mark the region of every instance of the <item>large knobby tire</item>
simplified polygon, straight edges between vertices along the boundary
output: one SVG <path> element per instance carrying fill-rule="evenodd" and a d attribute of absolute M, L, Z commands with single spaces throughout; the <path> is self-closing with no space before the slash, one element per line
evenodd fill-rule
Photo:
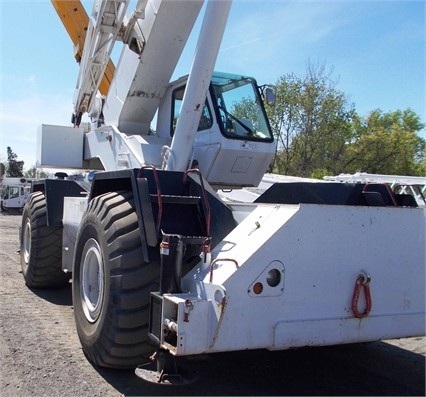
<path fill-rule="evenodd" d="M 51 227 L 47 226 L 47 212 L 45 195 L 41 192 L 34 192 L 30 196 L 23 210 L 22 221 L 20 233 L 20 251 L 22 272 L 27 286 L 34 288 L 44 288 L 59 287 L 67 285 L 70 279 L 70 274 L 65 273 L 62 269 L 62 241 L 63 227 Z"/>
<path fill-rule="evenodd" d="M 112 192 L 96 197 L 91 200 L 83 217 L 77 239 L 73 275 L 73 303 L 77 330 L 83 350 L 90 361 L 99 366 L 113 368 L 134 368 L 147 360 L 154 350 L 148 339 L 149 312 L 150 292 L 158 290 L 159 266 L 158 261 L 145 262 L 142 251 L 138 221 L 134 206 L 133 196 L 131 192 Z"/>

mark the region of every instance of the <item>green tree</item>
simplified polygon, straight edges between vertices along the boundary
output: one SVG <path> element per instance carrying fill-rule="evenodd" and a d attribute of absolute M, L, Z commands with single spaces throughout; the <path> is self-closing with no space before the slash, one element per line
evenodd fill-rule
<path fill-rule="evenodd" d="M 343 92 L 336 89 L 337 82 L 331 78 L 332 70 L 326 73 L 324 66 L 308 64 L 306 75 L 302 78 L 292 74 L 285 75 L 277 81 L 276 86 L 277 101 L 275 107 L 267 107 L 269 117 L 278 145 L 273 167 L 274 172 L 305 177 L 327 173 L 334 174 L 341 169 L 347 143 L 351 138 L 352 131 L 351 124 L 355 114 L 353 105 L 349 105 Z"/>
<path fill-rule="evenodd" d="M 272 168 L 275 172 L 279 172 L 285 174 L 289 173 L 291 158 L 290 145 L 294 137 L 297 136 L 301 129 L 301 115 L 300 96 L 303 86 L 303 80 L 294 74 L 288 74 L 279 78 L 275 85 L 276 102 L 274 106 L 266 106 L 272 130 L 277 141 L 276 153 Z"/>
<path fill-rule="evenodd" d="M 7 150 L 7 167 L 6 176 L 11 177 L 23 177 L 23 169 L 24 163 L 23 161 L 19 161 L 17 160 L 17 156 L 8 145 Z"/>
<path fill-rule="evenodd" d="M 247 120 L 251 122 L 251 127 L 255 130 L 259 130 L 258 121 L 258 107 L 254 100 L 250 98 L 243 98 L 240 102 L 234 103 L 232 108 L 230 112 L 237 118 L 240 120 Z"/>
<path fill-rule="evenodd" d="M 376 109 L 365 118 L 355 117 L 353 124 L 353 139 L 347 146 L 344 166 L 345 172 L 353 173 L 358 171 L 382 174 L 417 175 L 422 176 L 426 174 L 425 161 L 425 141 L 418 134 L 424 127 L 418 115 L 410 109 L 393 111 L 384 114 L 380 109 Z"/>

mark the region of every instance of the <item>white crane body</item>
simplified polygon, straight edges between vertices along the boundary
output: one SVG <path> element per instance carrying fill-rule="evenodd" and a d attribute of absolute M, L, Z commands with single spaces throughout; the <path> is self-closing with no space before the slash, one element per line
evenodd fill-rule
<path fill-rule="evenodd" d="M 168 335 L 163 333 L 161 341 L 163 347 L 169 349 L 176 355 L 184 355 L 257 348 L 276 350 L 305 346 L 317 346 L 396 338 L 402 333 L 422 335 L 424 331 L 424 271 L 418 274 L 417 262 L 424 263 L 424 254 L 418 247 L 424 236 L 417 233 L 424 226 L 413 210 L 408 216 L 403 209 L 383 208 L 359 208 L 347 206 L 324 206 L 312 204 L 286 205 L 232 205 L 234 210 L 248 214 L 212 253 L 215 264 L 201 262 L 182 279 L 183 289 L 189 293 L 164 295 L 163 323 L 177 322 L 177 344 L 170 343 Z M 363 270 L 369 274 L 372 305 L 372 312 L 365 318 L 355 318 L 351 308 L 356 279 Z M 400 237 L 392 228 L 396 221 L 403 230 L 409 230 L 401 251 Z M 189 314 L 189 323 L 184 320 L 186 299 L 192 300 L 193 308 Z M 267 279 L 275 272 L 281 276 L 277 284 L 269 285 Z M 260 282 L 264 287 L 261 293 L 255 294 L 254 285 Z M 372 239 L 376 242 L 374 256 L 368 247 Z M 383 273 L 383 258 L 392 272 Z M 364 297 L 358 301 L 361 311 L 365 306 Z M 238 263 L 238 267 L 227 258 L 232 258 Z M 410 252 L 410 264 L 406 257 L 406 252 Z"/>
<path fill-rule="evenodd" d="M 318 346 L 369 341 L 391 338 L 425 335 L 426 210 L 407 187 L 395 193 L 387 183 L 298 180 L 264 175 L 274 155 L 275 144 L 263 105 L 261 91 L 253 78 L 213 71 L 231 2 L 209 0 L 190 75 L 168 82 L 204 1 L 139 1 L 131 18 L 118 17 L 109 37 L 122 39 L 125 45 L 107 96 L 96 102 L 93 95 L 79 94 L 90 101 L 79 100 L 76 110 L 93 109 L 91 129 L 57 127 L 54 141 L 73 142 L 80 148 L 58 158 L 48 148 L 54 126 L 42 127 L 39 166 L 73 166 L 96 170 L 90 192 L 82 193 L 81 187 L 70 181 L 48 180 L 35 184 L 33 196 L 24 211 L 21 237 L 23 276 L 30 287 L 44 287 L 68 282 L 64 275 L 72 274 L 73 300 L 77 329 L 86 356 L 97 365 L 120 368 L 136 365 L 151 354 L 153 346 L 174 356 L 263 348 L 277 350 L 303 346 Z M 43 252 L 35 251 L 35 223 L 40 230 L 39 207 L 45 208 L 45 227 L 54 230 L 63 241 L 56 273 L 46 276 Z M 78 81 L 85 80 L 93 72 L 83 69 Z M 98 37 L 99 29 L 88 27 L 92 37 Z M 157 121 L 155 132 L 150 125 L 156 113 Z M 88 90 L 93 93 L 100 81 L 98 72 L 97 83 Z M 85 58 L 85 51 L 81 65 L 91 64 Z M 109 60 L 102 56 L 103 68 Z M 79 138 L 69 139 L 75 131 Z"/>

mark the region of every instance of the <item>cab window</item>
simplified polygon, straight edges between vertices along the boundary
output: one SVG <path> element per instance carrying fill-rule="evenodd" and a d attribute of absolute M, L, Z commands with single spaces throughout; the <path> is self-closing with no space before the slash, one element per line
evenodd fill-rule
<path fill-rule="evenodd" d="M 257 84 L 253 78 L 216 72 L 212 76 L 212 94 L 218 114 L 217 115 L 222 133 L 229 138 L 238 139 L 272 142 L 273 137 L 263 104 L 258 91 Z"/>
<path fill-rule="evenodd" d="M 177 123 L 179 117 L 181 112 L 182 105 L 185 88 L 185 86 L 177 89 L 173 91 L 172 96 L 172 108 L 171 131 L 171 136 L 173 136 Z M 206 98 L 205 106 L 204 104 L 199 124 L 197 131 L 205 130 L 211 128 L 213 123 L 212 118 L 212 114 Z"/>

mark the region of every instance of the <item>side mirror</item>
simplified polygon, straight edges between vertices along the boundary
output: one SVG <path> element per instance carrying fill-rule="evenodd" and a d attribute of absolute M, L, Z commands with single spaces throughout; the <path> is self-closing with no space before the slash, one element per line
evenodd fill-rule
<path fill-rule="evenodd" d="M 91 170 L 87 176 L 88 181 L 91 182 L 94 180 L 94 176 L 97 171 L 93 170 L 92 171 Z"/>
<path fill-rule="evenodd" d="M 273 106 L 275 105 L 276 101 L 276 95 L 274 91 L 271 87 L 266 87 L 264 91 L 265 100 L 268 105 Z"/>

